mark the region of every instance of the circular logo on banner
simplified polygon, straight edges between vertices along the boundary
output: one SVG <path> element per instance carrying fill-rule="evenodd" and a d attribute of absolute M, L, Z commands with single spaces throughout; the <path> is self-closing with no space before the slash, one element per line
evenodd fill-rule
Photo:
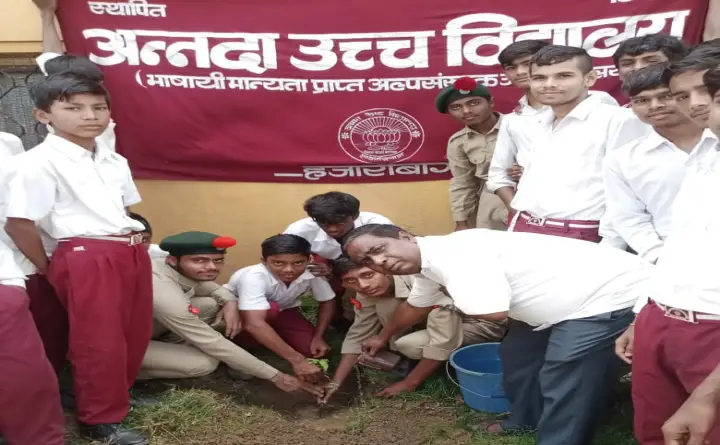
<path fill-rule="evenodd" d="M 386 108 L 375 108 L 359 112 L 346 119 L 340 127 L 338 135 L 338 141 L 340 146 L 347 155 L 360 162 L 367 163 L 395 163 L 409 159 L 420 150 L 424 142 L 424 130 L 418 121 L 410 115 L 398 110 Z"/>

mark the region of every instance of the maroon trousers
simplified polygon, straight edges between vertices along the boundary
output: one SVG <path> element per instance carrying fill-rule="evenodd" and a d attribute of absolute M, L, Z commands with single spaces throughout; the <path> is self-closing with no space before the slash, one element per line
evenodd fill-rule
<path fill-rule="evenodd" d="M 48 359 L 58 375 L 64 369 L 67 357 L 69 332 L 67 311 L 60 302 L 54 289 L 44 275 L 35 274 L 28 277 L 26 283 L 27 291 L 30 301 L 30 310 L 36 325 Z"/>
<path fill-rule="evenodd" d="M 598 243 L 603 239 L 599 235 L 599 228 L 583 228 L 571 227 L 576 224 L 585 225 L 590 225 L 597 224 L 597 221 L 574 221 L 548 220 L 557 223 L 561 223 L 564 225 L 547 224 L 547 222 L 539 225 L 537 221 L 528 220 L 520 216 L 516 218 L 514 228 L 510 230 L 515 215 L 511 212 L 508 217 L 508 231 L 544 234 L 582 240 Z"/>
<path fill-rule="evenodd" d="M 314 333 L 314 327 L 300 312 L 298 308 L 293 308 L 280 311 L 277 303 L 271 301 L 266 320 L 266 321 L 288 345 L 298 352 L 306 357 L 311 357 L 311 351 L 310 347 Z M 263 346 L 250 334 L 244 331 L 234 339 L 238 345 L 246 349 L 255 349 Z"/>
<path fill-rule="evenodd" d="M 91 425 L 122 422 L 129 409 L 129 390 L 135 380 L 152 334 L 152 277 L 150 260 L 145 245 L 130 246 L 122 242 L 75 238 L 60 243 L 52 257 L 48 278 L 67 312 L 70 330 L 69 343 L 69 358 L 72 365 L 77 406 L 77 418 L 80 423 Z"/>
<path fill-rule="evenodd" d="M 678 410 L 692 392 L 720 363 L 720 320 L 700 320 L 695 324 L 666 317 L 663 310 L 653 303 L 649 303 L 638 315 L 634 331 L 632 374 L 632 394 L 634 409 L 634 428 L 636 437 L 641 445 L 663 445 L 664 441 L 661 429 L 662 425 Z M 720 444 L 720 427 L 716 425 L 707 438 L 711 444 Z"/>
<path fill-rule="evenodd" d="M 0 397 L 0 431 L 9 445 L 63 445 L 65 420 L 60 403 L 57 378 L 45 355 L 42 344 L 29 310 L 29 298 L 20 288 L 0 285 Z"/>

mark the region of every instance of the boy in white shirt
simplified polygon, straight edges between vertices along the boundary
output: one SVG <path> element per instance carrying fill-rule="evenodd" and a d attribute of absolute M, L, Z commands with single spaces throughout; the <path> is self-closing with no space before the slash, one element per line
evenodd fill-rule
<path fill-rule="evenodd" d="M 410 306 L 427 307 L 436 304 L 436 286 L 444 286 L 457 309 L 474 318 L 497 321 L 509 318 L 523 323 L 525 329 L 512 324 L 500 350 L 505 389 L 510 401 L 514 426 L 537 429 L 537 445 L 570 445 L 589 444 L 601 421 L 603 407 L 608 406 L 620 362 L 614 356 L 614 341 L 632 319 L 632 306 L 645 292 L 652 265 L 624 251 L 606 248 L 582 241 L 529 233 L 514 233 L 477 229 L 455 232 L 447 236 L 415 237 L 399 227 L 387 225 L 368 225 L 354 231 L 345 239 L 344 250 L 352 260 L 379 272 L 400 275 L 418 274 L 408 300 Z M 393 319 L 405 319 L 400 306 Z M 496 424 L 500 433 L 511 426 Z M 533 331 L 533 336 L 524 336 L 524 329 Z M 483 293 L 478 295 L 478 283 L 482 283 Z M 370 345 L 369 352 L 377 350 L 378 345 Z"/>
<path fill-rule="evenodd" d="M 306 379 L 315 379 L 322 372 L 319 368 L 308 363 L 307 358 L 322 358 L 331 349 L 323 337 L 335 314 L 335 295 L 326 279 L 314 276 L 307 269 L 310 262 L 310 243 L 296 235 L 283 234 L 268 238 L 263 242 L 261 263 L 240 270 L 233 274 L 227 286 L 238 298 L 243 328 L 243 332 L 235 339 L 238 344 L 249 349 L 255 346 L 265 346 L 290 363 L 296 376 Z M 301 296 L 308 291 L 319 304 L 316 326 L 312 325 L 300 312 Z"/>
<path fill-rule="evenodd" d="M 7 220 L 5 230 L 18 248 L 33 264 L 39 273 L 47 276 L 69 316 L 70 330 L 70 359 L 72 363 L 79 429 L 84 436 L 96 440 L 113 441 L 119 445 L 141 445 L 147 443 L 147 438 L 120 425 L 129 410 L 129 390 L 137 375 L 152 332 L 152 306 L 153 298 L 150 260 L 140 234 L 144 226 L 127 216 L 127 208 L 141 201 L 126 159 L 96 142 L 95 138 L 106 129 L 110 118 L 109 96 L 103 85 L 86 77 L 64 73 L 50 76 L 35 86 L 32 92 L 36 108 L 34 112 L 39 122 L 53 125 L 56 133 L 48 135 L 44 142 L 31 150 L 15 157 L 4 175 L 4 189 L 0 196 Z M 43 231 L 58 243 L 50 261 L 43 246 L 39 230 Z"/>
<path fill-rule="evenodd" d="M 515 88 L 522 89 L 524 93 L 514 111 L 504 116 L 500 128 L 488 175 L 488 189 L 493 192 L 503 187 L 514 187 L 522 175 L 523 169 L 528 165 L 534 145 L 533 141 L 521 136 L 528 118 L 549 111 L 549 106 L 541 102 L 539 98 L 530 90 L 530 66 L 532 57 L 543 48 L 549 45 L 548 41 L 538 40 L 523 40 L 511 44 L 501 51 L 498 57 L 498 61 L 503 68 L 504 73 Z M 588 94 L 609 105 L 617 105 L 617 101 L 607 93 L 600 91 L 590 91 Z"/>
<path fill-rule="evenodd" d="M 701 141 L 704 131 L 679 110 L 663 77 L 664 67 L 656 65 L 640 69 L 629 76 L 624 85 L 633 111 L 640 120 L 653 127 L 653 132 L 646 138 L 637 140 L 609 154 L 605 159 L 604 174 L 606 193 L 606 213 L 604 217 L 631 248 L 649 262 L 655 263 L 671 227 L 671 213 L 672 204 L 683 180 L 686 164 L 691 158 L 692 151 Z"/>
<path fill-rule="evenodd" d="M 23 145 L 22 140 L 18 137 L 13 134 L 4 132 L 0 132 L 0 166 L 4 165 L 11 157 L 17 154 L 21 153 L 25 151 Z"/>
<path fill-rule="evenodd" d="M 552 109 L 527 120 L 521 135 L 534 144 L 531 163 L 524 171 L 516 190 L 510 185 L 495 190 L 514 215 L 508 230 L 546 234 L 600 242 L 600 220 L 604 212 L 604 190 L 602 176 L 602 163 L 605 155 L 618 147 L 647 134 L 650 128 L 641 122 L 628 110 L 602 103 L 597 97 L 589 95 L 589 88 L 597 81 L 597 75 L 593 68 L 592 59 L 584 49 L 574 47 L 550 45 L 543 48 L 533 56 L 531 64 L 531 92 Z M 611 233 L 607 233 L 605 243 L 613 245 L 625 244 Z"/>
<path fill-rule="evenodd" d="M 57 7 L 57 0 L 33 0 L 40 11 L 41 19 L 42 47 L 42 54 L 36 58 L 36 62 L 42 73 L 47 76 L 65 72 L 82 75 L 99 82 L 104 82 L 104 75 L 100 68 L 87 58 L 82 56 L 77 56 L 64 54 L 64 48 L 56 26 L 56 19 L 55 14 Z M 116 139 L 115 130 L 116 123 L 111 120 L 107 127 L 96 139 L 97 143 L 115 152 Z M 50 134 L 54 131 L 52 127 L 48 126 Z"/>
<path fill-rule="evenodd" d="M 686 56 L 688 50 L 685 44 L 679 38 L 661 33 L 659 34 L 652 34 L 631 38 L 624 41 L 618 46 L 613 56 L 613 61 L 622 82 L 625 83 L 633 72 L 646 67 L 656 65 L 667 65 Z"/>
<path fill-rule="evenodd" d="M 12 250 L 0 240 L 0 339 L 0 367 L 2 374 L 0 381 L 0 432 L 9 445 L 28 445 L 32 444 L 57 445 L 64 445 L 65 420 L 60 403 L 57 379 L 50 364 L 47 359 L 39 336 L 29 310 L 29 299 L 25 292 L 24 273 L 15 263 Z"/>
<path fill-rule="evenodd" d="M 345 304 L 347 300 L 342 298 L 347 293 L 339 278 L 332 275 L 332 262 L 341 256 L 341 246 L 342 238 L 353 229 L 370 223 L 383 224 L 392 224 L 389 219 L 381 215 L 369 212 L 360 211 L 360 201 L 352 195 L 342 192 L 332 191 L 322 194 L 313 196 L 305 202 L 304 209 L 308 217 L 291 224 L 284 233 L 297 235 L 305 239 L 311 244 L 312 260 L 308 270 L 318 277 L 323 277 L 329 280 L 331 287 L 341 302 L 340 307 L 333 322 L 333 327 L 342 333 L 348 330 L 354 314 L 351 307 Z"/>
<path fill-rule="evenodd" d="M 661 427 L 685 402 L 694 390 L 710 375 L 720 362 L 720 280 L 714 255 L 720 248 L 720 206 L 712 193 L 720 189 L 720 146 L 716 140 L 706 139 L 697 150 L 705 153 L 688 164 L 684 180 L 674 201 L 672 230 L 666 240 L 651 281 L 650 298 L 641 299 L 636 306 L 637 319 L 617 342 L 617 354 L 632 365 L 633 377 L 632 394 L 633 398 L 635 435 L 641 445 L 665 444 Z M 709 107 L 708 124 L 720 138 L 720 68 L 708 69 L 703 78 L 703 84 L 708 95 L 713 99 Z M 720 443 L 720 426 L 715 421 L 713 428 L 707 432 L 708 443 Z"/>
<path fill-rule="evenodd" d="M 720 61 L 720 47 L 707 46 L 695 49 L 684 58 L 671 64 L 665 72 L 664 77 L 671 90 L 680 110 L 701 127 L 706 128 L 712 100 L 707 88 L 703 81 L 704 74 L 715 67 Z"/>

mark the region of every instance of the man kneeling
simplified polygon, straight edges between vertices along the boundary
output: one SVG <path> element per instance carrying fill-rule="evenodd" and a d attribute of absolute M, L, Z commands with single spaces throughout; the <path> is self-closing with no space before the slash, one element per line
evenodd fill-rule
<path fill-rule="evenodd" d="M 454 350 L 463 345 L 500 341 L 505 333 L 505 322 L 493 322 L 472 319 L 464 316 L 453 307 L 451 299 L 436 286 L 434 296 L 436 305 L 425 310 L 426 329 L 407 334 L 400 337 L 392 336 L 387 339 L 391 348 L 409 359 L 419 361 L 405 379 L 390 386 L 377 394 L 381 397 L 392 397 L 401 393 L 413 391 L 429 377 L 446 361 Z M 414 283 L 414 276 L 394 276 L 377 272 L 343 257 L 334 262 L 334 275 L 342 279 L 343 286 L 356 292 L 355 304 L 355 319 L 342 345 L 342 357 L 334 377 L 327 386 L 322 401 L 326 402 L 348 376 L 360 357 L 362 343 L 386 332 L 394 313 L 399 305 L 405 305 Z M 414 319 L 409 323 L 392 327 L 394 332 L 404 332 L 415 323 Z"/>
<path fill-rule="evenodd" d="M 268 380 L 284 391 L 290 392 L 302 389 L 314 393 L 319 390 L 279 371 L 258 359 L 229 340 L 240 331 L 240 326 L 237 299 L 231 292 L 214 282 L 224 265 L 226 249 L 236 244 L 234 239 L 205 232 L 184 232 L 164 239 L 159 247 L 169 253 L 166 259 L 153 261 L 153 307 L 154 327 L 152 340 L 145 355 L 138 379 L 173 378 L 194 378 L 212 373 L 221 361 L 226 363 L 230 368 L 255 377 Z M 225 322 L 225 338 L 209 324 L 220 324 L 221 320 Z"/>

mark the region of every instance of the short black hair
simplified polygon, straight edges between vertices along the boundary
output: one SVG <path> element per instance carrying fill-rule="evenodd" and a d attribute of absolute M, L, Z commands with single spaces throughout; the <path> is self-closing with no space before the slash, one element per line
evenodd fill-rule
<path fill-rule="evenodd" d="M 334 191 L 314 196 L 307 200 L 304 205 L 304 209 L 308 216 L 318 223 L 325 224 L 336 224 L 345 221 L 348 217 L 357 218 L 360 210 L 360 201 L 355 197 L 346 193 Z"/>
<path fill-rule="evenodd" d="M 346 247 L 355 239 L 363 235 L 370 235 L 383 238 L 389 238 L 400 239 L 400 233 L 404 232 L 409 233 L 409 232 L 402 228 L 391 224 L 367 224 L 354 229 L 347 234 L 343 239 L 342 248 L 343 253 L 347 254 Z"/>
<path fill-rule="evenodd" d="M 629 97 L 633 97 L 643 92 L 643 91 L 667 87 L 667 83 L 664 79 L 665 65 L 651 65 L 638 70 L 632 73 L 623 85 L 623 90 Z"/>
<path fill-rule="evenodd" d="M 35 108 L 48 111 L 55 101 L 68 101 L 72 96 L 80 94 L 87 94 L 103 96 L 110 106 L 110 97 L 108 92 L 102 84 L 102 83 L 83 76 L 65 72 L 49 76 L 38 83 L 31 88 L 31 94 Z"/>
<path fill-rule="evenodd" d="M 720 90 L 720 64 L 718 66 L 706 72 L 703 77 L 704 84 L 705 84 L 711 97 L 714 97 Z"/>
<path fill-rule="evenodd" d="M 333 272 L 334 276 L 341 278 L 346 274 L 354 270 L 364 267 L 363 265 L 354 262 L 346 256 L 342 256 L 333 261 Z"/>
<path fill-rule="evenodd" d="M 511 65 L 516 60 L 520 58 L 534 55 L 541 49 L 550 45 L 547 41 L 539 40 L 526 40 L 515 42 L 509 45 L 500 52 L 498 56 L 498 60 L 501 66 L 505 67 Z"/>
<path fill-rule="evenodd" d="M 279 234 L 268 238 L 262 242 L 261 247 L 262 257 L 266 260 L 269 256 L 285 254 L 299 254 L 310 257 L 311 253 L 311 246 L 309 242 L 303 238 L 299 236 L 291 234 Z"/>
<path fill-rule="evenodd" d="M 593 68 L 593 59 L 585 49 L 576 47 L 559 45 L 549 45 L 540 49 L 532 58 L 531 65 L 544 66 L 548 66 L 564 62 L 578 58 L 578 67 L 583 74 L 589 73 Z"/>
<path fill-rule="evenodd" d="M 671 62 L 681 59 L 687 55 L 688 49 L 686 45 L 678 38 L 664 33 L 653 34 L 631 38 L 624 41 L 619 45 L 613 56 L 613 61 L 616 68 L 619 68 L 619 62 L 621 57 L 626 56 L 630 56 L 634 57 L 642 54 L 654 52 L 662 52 L 668 59 Z"/>
<path fill-rule="evenodd" d="M 669 84 L 670 80 L 674 77 L 689 72 L 694 72 L 703 71 L 715 68 L 720 62 L 720 47 L 707 47 L 696 49 L 690 52 L 686 57 L 671 64 L 665 69 L 663 76 L 665 82 Z"/>
<path fill-rule="evenodd" d="M 144 230 L 143 231 L 148 233 L 148 234 L 152 235 L 152 228 L 149 222 L 146 218 L 139 214 L 132 212 L 128 212 L 128 217 L 129 217 L 134 220 L 139 222 L 144 226 Z"/>
<path fill-rule="evenodd" d="M 87 77 L 95 81 L 100 82 L 104 81 L 104 74 L 97 65 L 85 57 L 70 55 L 63 55 L 53 58 L 44 63 L 44 71 L 49 75 L 64 73 L 68 73 L 80 75 Z"/>

